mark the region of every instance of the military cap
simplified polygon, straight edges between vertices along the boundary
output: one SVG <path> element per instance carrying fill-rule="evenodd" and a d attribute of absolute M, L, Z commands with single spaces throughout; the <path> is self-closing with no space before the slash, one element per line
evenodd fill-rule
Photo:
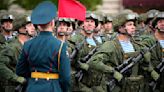
<path fill-rule="evenodd" d="M 95 25 L 98 26 L 98 17 L 93 13 L 89 11 L 87 11 L 86 14 L 86 19 L 93 19 L 95 21 Z"/>
<path fill-rule="evenodd" d="M 25 19 L 26 19 L 26 22 L 31 22 L 31 16 L 27 16 Z"/>
<path fill-rule="evenodd" d="M 2 16 L 2 20 L 13 20 L 14 19 L 13 15 L 10 14 Z"/>
<path fill-rule="evenodd" d="M 159 11 L 154 9 L 152 10 L 150 10 L 146 13 L 148 14 L 148 18 L 152 18 L 158 15 Z"/>
<path fill-rule="evenodd" d="M 144 21 L 144 23 L 147 19 L 147 13 L 143 13 L 139 15 L 139 19 L 138 20 L 139 22 Z"/>
<path fill-rule="evenodd" d="M 71 20 L 68 18 L 58 18 L 59 23 L 60 22 L 63 22 L 67 24 L 67 26 L 70 26 Z M 57 24 L 56 22 L 55 24 Z"/>
<path fill-rule="evenodd" d="M 24 27 L 25 20 L 22 16 L 18 18 L 17 18 L 14 23 L 14 30 L 17 31 L 18 31 L 18 29 L 22 27 L 23 25 Z"/>
<path fill-rule="evenodd" d="M 14 23 L 14 24 L 15 31 L 18 31 L 18 29 L 25 26 L 26 24 L 31 23 L 31 17 L 29 16 L 23 15 L 21 15 L 17 18 L 16 19 Z"/>
<path fill-rule="evenodd" d="M 70 19 L 68 18 L 59 18 L 59 21 L 70 22 Z"/>
<path fill-rule="evenodd" d="M 43 1 L 43 2 L 36 6 L 36 7 L 32 12 L 31 16 L 31 20 L 33 24 L 46 24 L 52 20 L 56 17 L 56 10 L 57 12 L 56 7 L 51 1 Z"/>
<path fill-rule="evenodd" d="M 69 18 L 70 22 L 75 22 L 75 19 L 71 18 Z"/>
<path fill-rule="evenodd" d="M 136 20 L 136 14 L 132 13 L 131 14 L 127 14 L 126 16 L 126 20 Z"/>
<path fill-rule="evenodd" d="M 113 21 L 113 18 L 110 16 L 107 16 L 104 21 L 106 22 L 104 23 L 111 22 Z"/>
<path fill-rule="evenodd" d="M 157 16 L 157 18 L 163 19 L 164 17 L 164 12 L 159 12 Z"/>
<path fill-rule="evenodd" d="M 7 20 L 13 21 L 15 19 L 13 15 L 8 13 L 7 11 L 2 14 L 1 15 L 1 23 L 2 23 Z"/>
<path fill-rule="evenodd" d="M 86 14 L 86 18 L 98 19 L 98 18 L 95 14 L 90 11 L 87 11 Z"/>
<path fill-rule="evenodd" d="M 124 25 L 127 21 L 134 21 L 135 23 L 136 19 L 136 15 L 133 13 L 129 14 L 120 14 L 115 17 L 113 21 L 114 23 L 113 22 L 114 26 L 114 30 L 118 30 L 119 27 Z"/>
<path fill-rule="evenodd" d="M 159 12 L 155 20 L 153 21 L 152 25 L 155 29 L 155 27 L 157 24 L 157 23 L 160 19 L 164 19 L 164 12 Z"/>

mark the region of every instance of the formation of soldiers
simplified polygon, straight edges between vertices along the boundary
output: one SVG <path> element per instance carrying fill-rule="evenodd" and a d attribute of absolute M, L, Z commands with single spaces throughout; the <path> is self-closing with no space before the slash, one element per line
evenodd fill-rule
<path fill-rule="evenodd" d="M 76 92 L 164 92 L 164 74 L 163 70 L 164 37 L 164 12 L 156 10 L 151 10 L 147 12 L 142 14 L 137 14 L 133 12 L 124 12 L 114 16 L 102 16 L 101 14 L 97 15 L 90 11 L 87 11 L 85 21 L 79 21 L 74 19 L 64 18 L 55 18 L 55 23 L 54 36 L 63 42 L 67 43 L 67 54 L 69 57 L 71 65 L 71 91 Z M 17 75 L 15 67 L 18 61 L 18 58 L 21 52 L 23 44 L 27 41 L 37 37 L 38 32 L 39 28 L 32 24 L 30 19 L 30 14 L 23 15 L 15 14 L 9 12 L 1 9 L 0 14 L 0 22 L 1 26 L 0 35 L 0 86 L 0 92 L 14 92 L 16 86 L 20 84 L 24 84 L 27 80 L 26 78 Z"/>

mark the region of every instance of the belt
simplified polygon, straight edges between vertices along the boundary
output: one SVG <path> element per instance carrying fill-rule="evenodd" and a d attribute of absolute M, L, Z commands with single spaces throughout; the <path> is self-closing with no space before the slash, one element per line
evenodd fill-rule
<path fill-rule="evenodd" d="M 46 80 L 53 79 L 58 79 L 59 78 L 59 74 L 55 73 L 51 73 L 39 72 L 32 72 L 31 74 L 31 78 L 42 79 L 48 79 Z"/>

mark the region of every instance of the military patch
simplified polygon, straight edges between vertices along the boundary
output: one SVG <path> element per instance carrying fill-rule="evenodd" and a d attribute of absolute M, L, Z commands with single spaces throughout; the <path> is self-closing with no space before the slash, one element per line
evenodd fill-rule
<path fill-rule="evenodd" d="M 162 49 L 162 52 L 164 52 L 164 49 Z"/>
<path fill-rule="evenodd" d="M 126 53 L 124 56 L 125 61 L 127 58 L 128 60 L 128 55 Z"/>
<path fill-rule="evenodd" d="M 70 56 L 68 51 L 67 49 L 66 54 L 68 57 Z"/>
<path fill-rule="evenodd" d="M 87 46 L 90 48 L 93 46 L 89 45 Z"/>

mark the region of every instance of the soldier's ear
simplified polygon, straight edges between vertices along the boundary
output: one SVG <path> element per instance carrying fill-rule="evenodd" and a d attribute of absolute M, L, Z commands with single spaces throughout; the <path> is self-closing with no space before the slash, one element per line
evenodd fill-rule
<path fill-rule="evenodd" d="M 50 23 L 50 24 L 53 28 L 55 25 L 55 23 L 54 18 Z"/>

